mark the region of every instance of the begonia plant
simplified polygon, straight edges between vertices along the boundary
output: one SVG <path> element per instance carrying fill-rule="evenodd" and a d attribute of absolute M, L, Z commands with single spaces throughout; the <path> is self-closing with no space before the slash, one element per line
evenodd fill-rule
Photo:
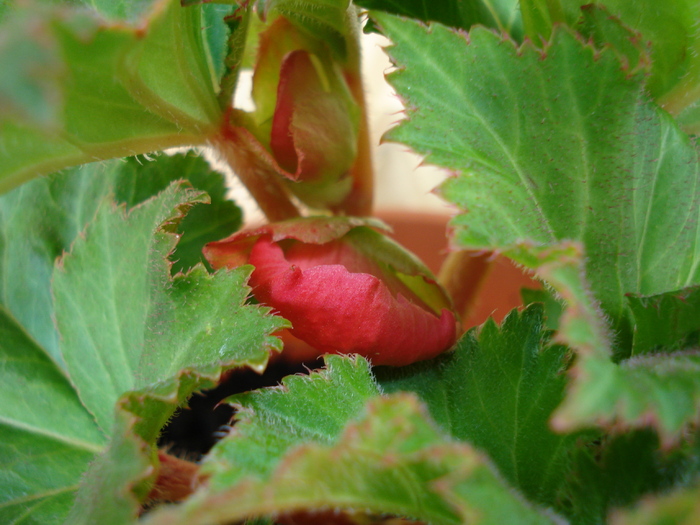
<path fill-rule="evenodd" d="M 0 0 L 0 435 L 0 523 L 77 525 L 466 523 L 579 524 L 700 523 L 700 159 L 696 136 L 700 129 L 700 0 L 403 0 Z M 361 42 L 367 32 L 384 35 L 392 65 L 386 77 L 406 110 L 383 140 L 399 143 L 449 174 L 435 192 L 454 211 L 444 233 L 445 259 L 436 273 L 396 240 L 373 206 L 375 183 L 387 174 L 374 169 Z M 475 307 L 503 294 L 506 267 L 531 281 L 509 313 L 474 322 Z M 266 217 L 263 223 L 244 216 L 231 184 L 238 179 Z M 247 94 L 251 107 L 234 102 Z"/>

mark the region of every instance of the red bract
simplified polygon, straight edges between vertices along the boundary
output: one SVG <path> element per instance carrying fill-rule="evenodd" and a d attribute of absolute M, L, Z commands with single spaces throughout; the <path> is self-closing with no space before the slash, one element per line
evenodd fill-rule
<path fill-rule="evenodd" d="M 292 334 L 322 353 L 358 353 L 368 358 L 376 365 L 404 365 L 434 357 L 452 346 L 457 336 L 457 323 L 448 298 L 422 263 L 385 236 L 355 220 L 340 218 L 296 219 L 237 234 L 225 240 L 207 245 L 205 255 L 214 267 L 235 267 L 247 262 L 255 266 L 250 281 L 255 298 L 272 307 L 293 324 Z"/>

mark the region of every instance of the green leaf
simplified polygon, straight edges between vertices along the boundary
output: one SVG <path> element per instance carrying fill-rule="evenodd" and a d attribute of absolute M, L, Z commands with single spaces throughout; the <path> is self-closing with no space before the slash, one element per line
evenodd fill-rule
<path fill-rule="evenodd" d="M 700 5 L 694 0 L 671 0 L 661 3 L 654 0 L 647 0 L 631 2 L 627 0 L 606 0 L 591 2 L 584 0 L 524 0 L 520 4 L 526 32 L 532 41 L 539 42 L 549 39 L 554 23 L 558 22 L 577 27 L 584 9 L 584 33 L 610 37 L 607 29 L 619 22 L 638 35 L 637 44 L 648 48 L 651 58 L 650 65 L 651 73 L 647 82 L 648 92 L 671 114 L 677 116 L 684 129 L 695 134 L 700 127 L 697 109 L 700 104 L 700 38 L 695 25 L 700 13 Z M 613 37 L 608 43 L 616 47 L 620 44 L 629 50 L 629 44 Z M 609 15 L 617 20 L 610 20 Z M 601 14 L 606 10 L 608 15 Z"/>
<path fill-rule="evenodd" d="M 543 52 L 527 44 L 519 48 L 483 29 L 475 28 L 467 37 L 436 24 L 428 28 L 384 14 L 376 17 L 395 46 L 389 50 L 399 68 L 390 79 L 407 104 L 409 119 L 389 135 L 407 144 L 431 161 L 459 172 L 442 187 L 444 197 L 468 212 L 455 220 L 457 244 L 467 248 L 499 251 L 534 270 L 567 302 L 557 338 L 579 352 L 568 396 L 553 420 L 559 430 L 599 424 L 618 427 L 655 425 L 666 443 L 679 438 L 686 423 L 697 419 L 700 389 L 696 379 L 696 355 L 684 354 L 662 359 L 641 360 L 617 365 L 609 360 L 612 350 L 618 361 L 630 355 L 634 322 L 625 294 L 654 295 L 694 285 L 699 280 L 698 235 L 698 162 L 696 149 L 669 116 L 648 100 L 641 76 L 624 71 L 614 50 L 597 51 L 565 30 L 558 30 Z"/>
<path fill-rule="evenodd" d="M 326 369 L 320 373 L 313 373 L 309 376 L 288 376 L 282 380 L 283 389 L 266 389 L 232 397 L 228 401 L 242 407 L 237 416 L 239 420 L 234 435 L 219 442 L 205 462 L 205 470 L 213 475 L 210 484 L 215 491 L 232 485 L 251 475 L 264 479 L 270 476 L 281 459 L 292 447 L 308 441 L 330 444 L 334 442 L 348 421 L 355 419 L 361 414 L 368 400 L 379 395 L 379 390 L 372 378 L 369 365 L 364 358 L 347 359 L 329 355 L 326 359 Z M 236 468 L 231 468 L 230 458 L 235 458 Z"/>
<path fill-rule="evenodd" d="M 212 63 L 212 68 L 215 72 L 216 77 L 220 79 L 224 73 L 225 69 L 225 60 L 227 52 L 227 42 L 229 35 L 229 30 L 224 20 L 225 17 L 230 15 L 232 10 L 231 6 L 214 3 L 207 3 L 202 5 L 202 17 L 205 24 L 205 41 L 208 48 Z M 184 1 L 180 4 L 186 5 Z"/>
<path fill-rule="evenodd" d="M 171 182 L 185 179 L 196 189 L 207 192 L 210 198 L 210 203 L 195 204 L 179 224 L 177 232 L 181 235 L 176 248 L 170 259 L 174 261 L 172 273 L 183 272 L 202 262 L 208 266 L 202 254 L 202 249 L 205 244 L 228 236 L 240 228 L 242 221 L 242 211 L 226 197 L 227 189 L 225 180 L 222 174 L 212 169 L 205 159 L 194 152 L 170 156 L 160 155 L 155 160 L 132 158 L 120 164 L 115 184 L 115 196 L 117 201 L 126 203 L 128 207 L 133 207 L 165 189 Z"/>
<path fill-rule="evenodd" d="M 62 258 L 53 277 L 57 324 L 61 335 L 61 348 L 70 376 L 86 406 L 95 416 L 100 427 L 108 432 L 112 425 L 114 404 L 123 393 L 148 386 L 174 376 L 183 369 L 223 362 L 231 354 L 255 367 L 264 367 L 267 357 L 264 346 L 273 344 L 272 340 L 259 340 L 258 334 L 279 326 L 280 321 L 259 316 L 256 309 L 239 308 L 248 293 L 244 285 L 245 271 L 221 272 L 209 278 L 201 266 L 189 274 L 170 280 L 167 257 L 177 241 L 173 235 L 179 220 L 172 210 L 178 207 L 182 210 L 198 198 L 191 190 L 179 191 L 172 184 L 154 200 L 131 209 L 129 214 L 105 200 L 96 217 L 74 244 L 71 253 Z M 230 331 L 230 324 L 237 315 L 244 332 Z M 216 348 L 213 355 L 205 354 L 201 348 Z"/>
<path fill-rule="evenodd" d="M 447 26 L 469 30 L 473 26 L 477 24 L 496 29 L 500 32 L 508 34 L 516 40 L 521 40 L 523 35 L 521 13 L 518 0 L 443 0 L 439 2 L 425 2 L 425 0 L 359 0 L 356 4 L 369 9 L 378 10 L 427 22 L 438 22 Z"/>
<path fill-rule="evenodd" d="M 625 69 L 634 70 L 638 65 L 650 69 L 649 43 L 645 41 L 641 33 L 635 32 L 623 25 L 619 19 L 613 16 L 600 4 L 588 4 L 581 7 L 582 18 L 576 27 L 584 37 L 589 38 L 595 46 L 601 49 L 606 46 L 611 46 L 620 56 Z"/>
<path fill-rule="evenodd" d="M 72 242 L 94 216 L 98 206 L 105 196 L 114 192 L 118 201 L 134 206 L 148 199 L 164 189 L 174 180 L 186 179 L 198 189 L 209 192 L 212 204 L 196 204 L 178 227 L 178 233 L 183 234 L 173 255 L 174 272 L 189 268 L 201 259 L 201 246 L 206 242 L 225 237 L 240 226 L 240 211 L 233 203 L 225 199 L 225 184 L 221 175 L 211 170 L 203 159 L 191 153 L 171 156 L 162 155 L 153 160 L 134 158 L 104 163 L 95 163 L 71 169 L 32 181 L 0 197 L 0 304 L 4 305 L 36 341 L 60 364 L 64 361 L 58 349 L 58 336 L 54 325 L 53 300 L 49 288 L 55 259 L 70 249 Z"/>
<path fill-rule="evenodd" d="M 554 24 L 559 23 L 565 23 L 567 19 L 566 14 L 569 14 L 569 20 L 571 21 L 571 14 L 573 10 L 574 18 L 578 13 L 578 7 L 583 3 L 576 0 L 571 1 L 553 0 L 521 0 L 520 7 L 525 33 L 530 39 L 538 45 L 546 41 L 550 38 Z"/>
<path fill-rule="evenodd" d="M 635 322 L 635 329 L 632 354 L 638 355 L 662 351 L 666 353 L 699 346 L 700 326 L 700 287 L 692 287 L 685 289 L 649 297 L 631 295 L 627 297 Z"/>
<path fill-rule="evenodd" d="M 143 483 L 152 473 L 150 453 L 160 430 L 175 410 L 196 390 L 214 386 L 225 368 L 241 365 L 263 370 L 268 357 L 268 348 L 279 348 L 279 342 L 268 335 L 286 325 L 286 321 L 268 316 L 266 309 L 243 305 L 248 293 L 246 268 L 209 275 L 200 264 L 187 274 L 171 278 L 167 257 L 177 241 L 174 235 L 181 213 L 199 197 L 190 190 L 181 191 L 174 183 L 155 198 L 126 212 L 106 199 L 86 231 L 75 241 L 71 253 L 61 259 L 53 278 L 57 325 L 61 336 L 61 349 L 70 377 L 85 407 L 94 415 L 100 429 L 113 435 L 107 451 L 92 465 L 81 486 L 79 497 L 68 519 L 72 523 L 119 523 L 136 515 L 138 499 L 145 496 Z"/>
<path fill-rule="evenodd" d="M 672 0 L 661 3 L 650 0 L 639 2 L 629 2 L 625 0 L 606 0 L 602 2 L 611 15 L 619 18 L 623 24 L 642 35 L 643 41 L 650 42 L 651 66 L 651 75 L 647 83 L 647 89 L 661 106 L 686 124 L 683 128 L 696 130 L 700 122 L 691 122 L 689 118 L 689 110 L 697 106 L 700 101 L 700 36 L 696 29 L 696 22 L 700 14 L 700 5 L 694 0 Z M 586 3 L 570 1 L 569 3 Z"/>
<path fill-rule="evenodd" d="M 106 439 L 82 404 L 68 379 L 57 365 L 37 343 L 33 341 L 6 309 L 0 306 L 0 394 L 5 401 L 0 406 L 0 523 L 29 522 L 47 524 L 60 524 L 70 508 L 83 472 L 95 455 L 105 447 Z"/>
<path fill-rule="evenodd" d="M 216 83 L 201 32 L 200 7 L 182 8 L 176 0 L 161 0 L 154 9 L 132 23 L 111 23 L 86 10 L 65 6 L 30 5 L 13 10 L 0 26 L 6 36 L 0 44 L 0 65 L 4 73 L 0 88 L 0 191 L 5 191 L 37 175 L 80 163 L 153 151 L 179 145 L 202 144 L 215 129 L 221 116 L 216 96 Z M 28 33 L 42 38 L 27 39 Z"/>
<path fill-rule="evenodd" d="M 429 417 L 412 395 L 379 396 L 365 359 L 330 356 L 327 360 L 328 369 L 305 377 L 289 377 L 284 380 L 284 388 L 260 391 L 235 398 L 244 406 L 232 434 L 219 442 L 203 466 L 210 475 L 207 487 L 178 508 L 154 512 L 147 523 L 227 523 L 249 517 L 306 509 L 335 508 L 356 508 L 375 513 L 405 515 L 439 524 L 471 522 L 475 515 L 481 515 L 483 522 L 552 523 L 549 519 L 514 496 L 493 473 L 481 457 L 467 446 L 450 441 L 431 423 Z"/>
<path fill-rule="evenodd" d="M 544 304 L 545 324 L 548 329 L 555 330 L 559 328 L 559 321 L 565 306 L 550 290 L 544 289 L 536 289 L 524 288 L 520 290 L 523 303 L 527 305 L 538 302 Z"/>
<path fill-rule="evenodd" d="M 658 437 L 653 430 L 646 429 L 616 436 L 604 436 L 595 442 L 586 444 L 575 451 L 574 470 L 563 485 L 562 495 L 568 499 L 570 507 L 568 513 L 576 523 L 609 523 L 608 517 L 614 509 L 631 505 L 646 495 L 662 493 L 679 484 L 684 484 L 697 474 L 697 449 L 691 446 L 668 450 L 660 449 Z"/>
<path fill-rule="evenodd" d="M 187 174 L 186 167 L 202 168 L 200 158 L 178 155 L 141 166 L 136 159 L 89 166 L 35 181 L 0 198 L 2 229 L 4 300 L 31 321 L 32 307 L 45 318 L 33 326 L 35 332 L 61 348 L 55 355 L 35 343 L 5 307 L 0 306 L 0 382 L 9 400 L 0 411 L 2 433 L 0 491 L 5 496 L 0 505 L 0 521 L 10 522 L 21 517 L 43 523 L 63 523 L 82 478 L 81 503 L 75 506 L 69 523 L 123 523 L 135 516 L 157 462 L 151 455 L 158 433 L 177 407 L 183 405 L 194 390 L 215 386 L 223 369 L 235 366 L 264 367 L 269 349 L 279 343 L 268 335 L 286 323 L 266 315 L 266 310 L 242 305 L 247 296 L 246 271 L 220 272 L 211 277 L 201 266 L 172 280 L 167 256 L 174 247 L 180 215 L 171 211 L 178 206 L 181 212 L 202 195 L 168 186 L 157 198 L 135 207 L 128 216 L 108 198 L 116 179 L 127 187 L 140 168 L 157 178 L 163 172 Z M 72 244 L 73 252 L 65 256 L 54 275 L 55 310 L 49 286 L 54 257 Z M 134 364 L 133 370 L 121 366 L 99 367 L 111 361 Z M 203 184 L 217 185 L 200 170 Z M 113 435 L 103 455 L 93 461 L 106 444 L 109 433 Z M 90 227 L 78 238 L 84 224 L 93 218 Z M 52 328 L 55 316 L 58 329 Z"/>
<path fill-rule="evenodd" d="M 38 344 L 58 363 L 64 363 L 58 348 L 58 335 L 55 328 L 53 301 L 50 289 L 50 281 L 55 260 L 70 248 L 71 244 L 88 221 L 92 219 L 102 198 L 111 190 L 116 172 L 123 164 L 115 162 L 106 164 L 92 164 L 32 181 L 0 197 L 0 304 L 4 305 Z"/>
<path fill-rule="evenodd" d="M 505 477 L 532 500 L 554 507 L 561 482 L 571 468 L 569 455 L 579 435 L 554 434 L 549 427 L 549 420 L 554 410 L 563 400 L 566 383 L 567 351 L 564 347 L 549 344 L 549 333 L 544 328 L 543 309 L 541 305 L 531 305 L 521 313 L 513 311 L 505 319 L 499 329 L 491 319 L 478 330 L 472 330 L 460 340 L 454 352 L 438 359 L 398 369 L 384 368 L 377 371 L 378 380 L 386 392 L 407 391 L 415 392 L 427 405 L 434 420 L 455 439 L 472 444 L 487 453 Z"/>
<path fill-rule="evenodd" d="M 220 90 L 218 96 L 220 106 L 225 109 L 231 106 L 234 98 L 240 70 L 246 55 L 246 50 L 249 54 L 253 52 L 246 47 L 251 17 L 250 10 L 242 6 L 232 11 L 231 7 L 214 4 L 204 4 L 202 8 L 207 24 L 206 34 L 219 81 Z"/>
<path fill-rule="evenodd" d="M 667 445 L 678 440 L 688 423 L 700 421 L 700 354 L 696 351 L 666 355 L 653 355 L 631 358 L 618 365 L 596 358 L 582 359 L 576 369 L 576 374 L 580 374 L 584 379 L 574 382 L 569 396 L 557 412 L 554 424 L 559 428 L 568 428 L 577 424 L 595 424 L 612 426 L 621 421 L 630 426 L 643 426 L 654 425 Z"/>
<path fill-rule="evenodd" d="M 501 250 L 527 265 L 527 246 L 511 254 L 522 241 L 538 246 L 538 250 L 572 239 L 581 242 L 585 251 L 585 275 L 591 289 L 625 345 L 631 328 L 624 293 L 653 294 L 675 289 L 699 280 L 696 251 L 699 192 L 687 190 L 697 186 L 697 152 L 668 116 L 646 100 L 641 77 L 627 75 L 613 52 L 597 52 L 566 31 L 558 31 L 544 54 L 527 44 L 519 49 L 490 32 L 476 28 L 468 38 L 435 24 L 429 31 L 420 25 L 383 15 L 378 19 L 395 45 L 389 51 L 401 69 L 391 77 L 392 83 L 407 102 L 409 119 L 389 135 L 393 139 L 408 144 L 431 162 L 460 171 L 460 176 L 449 180 L 441 190 L 445 198 L 470 212 L 455 219 L 457 243 L 466 248 Z M 440 79 L 441 89 L 434 89 L 434 79 Z"/>
<path fill-rule="evenodd" d="M 384 392 L 415 392 L 427 405 L 432 417 L 452 437 L 471 444 L 488 454 L 502 475 L 530 499 L 569 517 L 573 523 L 601 523 L 611 508 L 628 504 L 643 494 L 667 488 L 694 470 L 685 463 L 695 451 L 660 453 L 657 435 L 649 430 L 613 437 L 601 437 L 597 432 L 558 434 L 551 429 L 550 420 L 560 402 L 564 399 L 567 378 L 564 372 L 568 358 L 566 348 L 550 343 L 541 305 L 532 305 L 522 312 L 512 311 L 499 328 L 490 320 L 478 330 L 472 330 L 459 342 L 454 353 L 426 362 L 399 369 L 383 368 L 374 369 Z"/>

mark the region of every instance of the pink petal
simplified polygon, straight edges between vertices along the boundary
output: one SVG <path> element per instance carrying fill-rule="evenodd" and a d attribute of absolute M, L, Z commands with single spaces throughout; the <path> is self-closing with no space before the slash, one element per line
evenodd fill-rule
<path fill-rule="evenodd" d="M 297 49 L 285 56 L 281 66 L 276 105 L 271 132 L 270 146 L 280 166 L 292 176 L 293 180 L 318 181 L 323 179 L 331 183 L 346 175 L 355 160 L 357 124 L 350 112 L 348 95 L 330 85 L 325 88 L 308 51 Z"/>
<path fill-rule="evenodd" d="M 439 317 L 408 301 L 402 296 L 393 297 L 388 288 L 376 277 L 362 273 L 351 273 L 341 265 L 316 266 L 303 270 L 287 261 L 281 249 L 267 238 L 261 238 L 251 250 L 250 262 L 256 266 L 250 281 L 257 298 L 275 309 L 293 324 L 292 334 L 324 353 L 358 353 L 368 358 L 376 365 L 390 365 L 399 366 L 434 357 L 449 348 L 456 340 L 456 320 L 453 313 L 445 309 Z"/>
<path fill-rule="evenodd" d="M 347 217 L 304 217 L 266 225 L 238 232 L 225 239 L 207 244 L 204 249 L 204 255 L 212 266 L 216 269 L 223 267 L 233 268 L 247 263 L 250 250 L 259 236 L 268 235 L 276 242 L 288 239 L 293 239 L 310 244 L 324 244 L 343 237 L 351 230 L 360 226 L 366 226 L 385 231 L 389 230 L 388 226 L 376 219 Z"/>

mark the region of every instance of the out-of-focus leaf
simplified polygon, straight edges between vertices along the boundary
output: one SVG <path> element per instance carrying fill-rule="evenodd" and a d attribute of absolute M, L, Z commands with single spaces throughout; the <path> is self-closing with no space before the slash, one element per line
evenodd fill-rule
<path fill-rule="evenodd" d="M 106 164 L 91 164 L 32 181 L 0 197 L 0 304 L 4 305 L 31 336 L 58 364 L 64 363 L 58 348 L 58 335 L 55 329 L 53 301 L 50 289 L 50 281 L 55 260 L 70 248 L 72 242 L 92 217 L 103 198 L 112 189 L 116 172 L 124 164 L 113 162 Z"/>
<path fill-rule="evenodd" d="M 583 36 L 589 38 L 597 48 L 611 47 L 618 53 L 625 69 L 634 70 L 638 65 L 645 68 L 651 66 L 648 54 L 651 49 L 650 43 L 645 41 L 641 34 L 633 31 L 623 25 L 619 19 L 613 16 L 600 4 L 587 4 L 581 8 L 582 18 L 576 28 Z"/>
<path fill-rule="evenodd" d="M 684 484 L 697 474 L 696 448 L 692 446 L 685 446 L 678 449 L 660 450 L 658 437 L 652 429 L 647 429 L 614 436 L 604 436 L 595 442 L 583 444 L 574 454 L 572 473 L 562 485 L 561 497 L 565 499 L 573 523 L 609 523 L 608 517 L 614 509 L 631 505 L 645 495 L 664 492 L 679 484 Z"/>
<path fill-rule="evenodd" d="M 678 118 L 685 131 L 696 133 L 700 130 L 700 120 L 697 109 L 700 104 L 700 34 L 697 30 L 696 23 L 700 14 L 700 5 L 694 0 L 670 0 L 663 2 L 648 0 L 631 2 L 627 0 L 599 0 L 595 2 L 584 0 L 563 0 L 554 2 L 546 0 L 522 0 L 520 4 L 526 34 L 535 42 L 549 39 L 554 22 L 564 23 L 575 29 L 581 18 L 581 8 L 589 12 L 584 17 L 584 33 L 598 37 L 611 37 L 607 30 L 619 22 L 607 18 L 612 16 L 631 31 L 638 34 L 635 44 L 648 49 L 651 57 L 650 65 L 651 73 L 646 86 L 648 91 L 665 109 Z M 622 52 L 629 49 L 628 43 L 612 37 L 608 42 Z"/>
<path fill-rule="evenodd" d="M 148 524 L 180 523 L 197 524 L 226 523 L 254 516 L 307 509 L 332 508 L 357 508 L 380 514 L 406 515 L 438 524 L 465 523 L 479 515 L 485 523 L 552 523 L 550 519 L 524 503 L 502 484 L 479 455 L 467 446 L 450 441 L 434 425 L 412 395 L 380 397 L 365 359 L 330 356 L 327 360 L 328 369 L 307 377 L 285 378 L 284 388 L 257 392 L 236 397 L 243 407 L 231 435 L 219 442 L 203 466 L 210 475 L 207 487 L 177 508 L 154 513 Z"/>
<path fill-rule="evenodd" d="M 664 495 L 646 498 L 633 509 L 619 511 L 612 515 L 610 522 L 613 525 L 693 525 L 700 522 L 700 489 L 696 486 L 692 486 Z"/>
<path fill-rule="evenodd" d="M 172 273 L 183 272 L 201 262 L 206 264 L 202 254 L 202 248 L 207 243 L 224 238 L 240 228 L 242 221 L 242 214 L 240 209 L 226 197 L 227 188 L 222 174 L 212 169 L 205 159 L 194 152 L 170 156 L 160 155 L 154 161 L 149 159 L 131 158 L 120 164 L 115 182 L 115 195 L 117 202 L 125 202 L 129 208 L 137 205 L 163 190 L 172 182 L 178 180 L 186 180 L 196 189 L 207 192 L 211 202 L 195 204 L 178 225 L 177 233 L 181 235 L 175 250 L 169 258 L 174 261 Z"/>
<path fill-rule="evenodd" d="M 565 305 L 558 299 L 554 295 L 550 290 L 544 289 L 536 289 L 524 288 L 520 290 L 523 304 L 529 304 L 539 302 L 544 305 L 545 324 L 548 329 L 555 330 L 559 328 L 559 320 Z"/>
<path fill-rule="evenodd" d="M 368 9 L 384 11 L 427 22 L 438 22 L 447 26 L 469 30 L 473 26 L 479 24 L 507 34 L 517 40 L 522 40 L 522 19 L 518 0 L 444 0 L 437 2 L 427 2 L 423 0 L 358 0 L 357 4 Z"/>
<path fill-rule="evenodd" d="M 324 42 L 331 48 L 338 58 L 345 58 L 348 51 L 345 38 L 350 37 L 358 22 L 351 18 L 357 15 L 348 0 L 256 0 L 254 4 L 256 10 L 263 19 L 267 19 L 275 15 L 282 15 L 308 34 Z"/>
<path fill-rule="evenodd" d="M 225 70 L 225 58 L 227 54 L 227 41 L 229 34 L 229 29 L 224 21 L 225 17 L 231 14 L 232 10 L 231 6 L 218 3 L 206 3 L 201 6 L 202 12 L 202 20 L 204 24 L 205 37 L 212 63 L 212 68 L 215 73 L 217 79 L 221 78 Z M 186 5 L 182 0 L 181 4 Z"/>
<path fill-rule="evenodd" d="M 631 295 L 627 297 L 635 322 L 635 328 L 632 353 L 638 355 L 660 351 L 667 352 L 700 346 L 700 287 L 694 287 L 649 297 Z"/>
<path fill-rule="evenodd" d="M 209 68 L 211 64 L 202 37 L 200 7 L 182 8 L 176 0 L 159 0 L 155 2 L 105 2 L 99 6 L 115 5 L 114 9 L 126 15 L 125 6 L 153 5 L 133 22 L 109 22 L 90 10 L 62 5 L 28 4 L 13 10 L 0 27 L 0 68 L 3 72 L 0 89 L 0 191 L 5 191 L 35 176 L 80 163 L 159 150 L 178 145 L 202 144 L 216 128 L 221 116 L 216 96 L 216 79 Z"/>

